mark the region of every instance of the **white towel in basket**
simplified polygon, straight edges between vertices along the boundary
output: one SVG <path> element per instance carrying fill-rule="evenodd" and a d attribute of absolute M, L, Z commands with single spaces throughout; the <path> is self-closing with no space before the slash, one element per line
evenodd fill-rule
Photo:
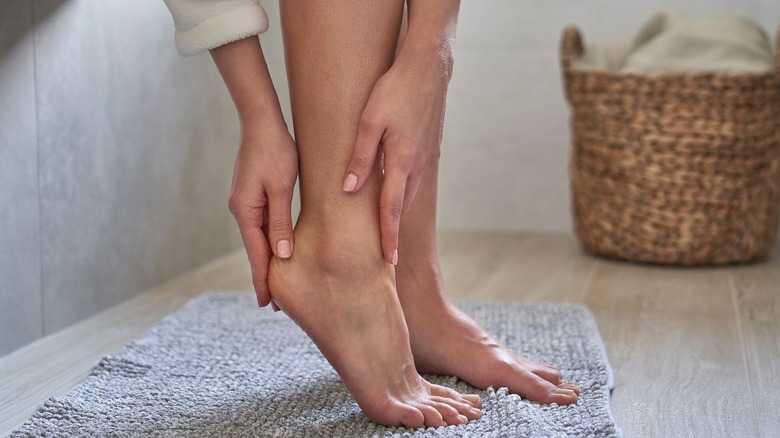
<path fill-rule="evenodd" d="M 575 64 L 575 68 L 631 72 L 740 72 L 761 72 L 772 71 L 775 67 L 770 40 L 764 30 L 756 22 L 737 16 L 690 18 L 678 12 L 661 12 L 652 17 L 640 30 L 632 41 L 591 45 L 586 50 L 581 59 Z"/>

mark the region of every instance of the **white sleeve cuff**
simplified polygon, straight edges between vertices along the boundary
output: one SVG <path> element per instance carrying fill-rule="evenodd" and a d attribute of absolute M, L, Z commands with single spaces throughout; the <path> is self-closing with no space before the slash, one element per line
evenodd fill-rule
<path fill-rule="evenodd" d="M 197 54 L 235 41 L 265 32 L 268 28 L 268 18 L 262 7 L 258 5 L 251 5 L 229 11 L 206 19 L 187 29 L 177 28 L 175 32 L 175 42 L 177 50 L 181 55 L 186 56 Z"/>

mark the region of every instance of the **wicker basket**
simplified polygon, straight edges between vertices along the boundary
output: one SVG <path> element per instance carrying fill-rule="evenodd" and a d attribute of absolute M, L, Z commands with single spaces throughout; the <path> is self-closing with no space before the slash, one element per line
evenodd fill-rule
<path fill-rule="evenodd" d="M 561 58 L 566 94 L 571 108 L 572 146 L 570 169 L 573 209 L 576 232 L 584 249 L 595 254 L 639 262 L 682 265 L 716 265 L 751 261 L 764 257 L 774 245 L 780 207 L 780 72 L 735 74 L 719 73 L 672 73 L 634 74 L 573 69 L 571 64 L 583 54 L 582 37 L 577 29 L 569 26 L 562 35 Z"/>

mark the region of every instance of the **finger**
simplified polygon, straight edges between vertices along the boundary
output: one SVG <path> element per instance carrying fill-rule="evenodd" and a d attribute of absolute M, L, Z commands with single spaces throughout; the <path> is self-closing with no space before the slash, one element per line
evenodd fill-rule
<path fill-rule="evenodd" d="M 255 289 L 259 306 L 264 307 L 268 305 L 271 299 L 267 283 L 267 271 L 270 260 L 270 253 L 268 243 L 260 225 L 263 214 L 262 209 L 258 209 L 245 213 L 240 213 L 235 216 L 238 224 L 241 237 L 247 253 L 251 269 L 253 285 Z"/>
<path fill-rule="evenodd" d="M 379 123 L 363 115 L 359 124 L 357 138 L 355 148 L 346 173 L 343 184 L 343 190 L 347 192 L 355 192 L 359 190 L 368 178 L 372 170 L 384 131 L 384 127 Z"/>
<path fill-rule="evenodd" d="M 293 247 L 293 231 L 291 215 L 292 194 L 293 188 L 282 187 L 269 190 L 268 196 L 269 200 L 268 211 L 268 236 L 273 253 L 279 258 L 284 259 L 288 258 L 292 255 Z"/>
<path fill-rule="evenodd" d="M 406 185 L 403 201 L 403 208 L 402 213 L 408 212 L 412 204 L 414 198 L 418 189 L 422 178 L 423 172 L 418 172 L 414 173 L 410 173 Z"/>
<path fill-rule="evenodd" d="M 380 224 L 383 254 L 387 262 L 397 265 L 398 254 L 397 250 L 400 219 L 403 210 L 404 200 L 404 195 L 407 178 L 407 174 L 392 167 L 385 170 L 385 173 L 380 196 Z"/>

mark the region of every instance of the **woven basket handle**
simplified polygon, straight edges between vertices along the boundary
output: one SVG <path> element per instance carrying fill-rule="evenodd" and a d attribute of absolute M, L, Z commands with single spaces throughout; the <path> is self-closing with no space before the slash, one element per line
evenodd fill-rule
<path fill-rule="evenodd" d="M 580 32 L 575 26 L 567 26 L 563 31 L 560 50 L 560 59 L 562 67 L 565 70 L 570 69 L 573 63 L 581 56 L 584 51 L 582 39 Z M 780 38 L 780 33 L 778 33 L 778 38 Z"/>

